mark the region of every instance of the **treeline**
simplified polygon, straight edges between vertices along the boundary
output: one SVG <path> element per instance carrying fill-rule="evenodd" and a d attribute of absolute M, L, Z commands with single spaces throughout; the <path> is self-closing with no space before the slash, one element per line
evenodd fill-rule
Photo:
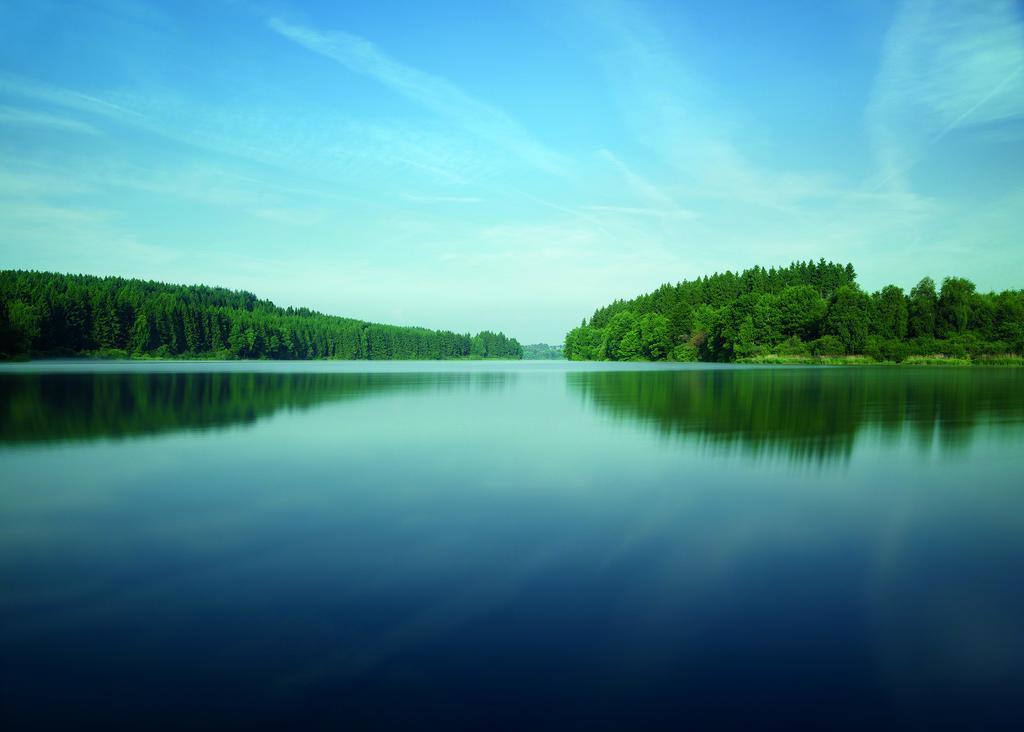
<path fill-rule="evenodd" d="M 327 315 L 305 308 L 281 308 L 248 292 L 205 286 L 186 286 L 131 279 L 9 270 L 0 272 L 0 358 L 96 354 L 116 356 L 197 357 L 236 359 L 401 359 L 522 358 L 522 345 L 503 334 L 486 331 L 473 335 L 415 327 L 392 326 Z"/>
<path fill-rule="evenodd" d="M 564 358 L 561 346 L 553 346 L 543 343 L 531 344 L 523 346 L 523 360 L 560 360 Z"/>
<path fill-rule="evenodd" d="M 853 266 L 821 261 L 796 262 L 785 268 L 754 268 L 738 273 L 727 272 L 669 285 L 627 301 L 620 300 L 600 309 L 565 336 L 564 355 L 570 360 L 732 361 L 772 355 L 800 357 L 863 355 L 882 361 L 902 361 L 910 356 L 943 355 L 959 358 L 1024 353 L 1024 290 L 980 294 L 973 283 L 961 277 L 947 277 L 939 288 L 926 276 L 908 294 L 893 284 L 871 294 L 859 288 Z"/>

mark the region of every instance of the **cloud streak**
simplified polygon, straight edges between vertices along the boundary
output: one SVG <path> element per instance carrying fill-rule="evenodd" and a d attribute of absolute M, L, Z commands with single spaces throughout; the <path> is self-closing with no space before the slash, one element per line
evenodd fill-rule
<path fill-rule="evenodd" d="M 577 17 L 595 33 L 600 50 L 594 54 L 637 144 L 649 149 L 672 168 L 677 189 L 689 188 L 691 197 L 753 206 L 787 214 L 799 214 L 802 203 L 823 196 L 823 176 L 796 170 L 774 170 L 755 164 L 730 133 L 737 125 L 712 85 L 680 59 L 656 22 L 637 6 L 611 0 L 600 3 L 579 3 Z M 634 191 L 660 208 L 676 208 L 669 195 L 625 167 L 615 155 L 602 151 Z"/>
<path fill-rule="evenodd" d="M 14 107 L 0 105 L 0 125 L 5 125 L 36 128 L 92 135 L 100 135 L 99 130 L 93 126 L 75 119 Z"/>
<path fill-rule="evenodd" d="M 876 186 L 907 190 L 906 173 L 928 154 L 928 149 L 956 130 L 1024 119 L 1024 28 L 1018 7 L 1007 0 L 981 2 L 914 0 L 903 3 L 885 38 L 881 63 L 866 113 L 867 129 L 875 147 L 878 172 Z"/>
<path fill-rule="evenodd" d="M 648 208 L 642 208 L 615 206 L 588 206 L 590 210 L 616 211 L 635 214 L 642 212 L 649 214 L 654 213 L 662 217 L 677 218 L 693 218 L 697 216 L 695 212 L 682 209 L 671 196 L 634 171 L 609 150 L 603 149 L 598 152 L 619 174 L 625 181 L 631 190 L 640 198 L 653 205 Z"/>
<path fill-rule="evenodd" d="M 145 115 L 107 100 L 61 87 L 41 83 L 15 74 L 0 71 L 0 93 L 27 98 L 42 102 L 121 121 L 129 121 L 139 125 L 146 120 Z"/>
<path fill-rule="evenodd" d="M 623 214 L 634 216 L 686 220 L 696 218 L 700 215 L 693 211 L 681 209 L 665 209 L 609 205 L 585 205 L 584 209 L 592 212 Z"/>
<path fill-rule="evenodd" d="M 319 178 L 324 183 L 332 184 L 348 180 L 360 180 L 360 189 L 375 178 L 393 178 L 396 170 L 449 184 L 460 184 L 494 175 L 497 168 L 480 150 L 450 135 L 421 128 L 387 127 L 328 116 L 320 110 L 307 110 L 302 126 L 294 124 L 294 118 L 278 118 L 258 110 L 216 108 L 194 101 L 183 105 L 177 97 L 151 90 L 145 97 L 126 92 L 89 94 L 0 71 L 0 94 L 23 99 L 44 107 L 59 107 L 92 119 L 88 121 L 54 114 L 44 109 L 0 106 L 0 124 L 27 125 L 59 131 L 99 134 L 104 132 L 93 121 L 140 130 L 193 148 Z"/>
<path fill-rule="evenodd" d="M 287 22 L 279 18 L 270 18 L 267 23 L 270 29 L 287 39 L 337 62 L 352 71 L 372 78 L 441 117 L 482 139 L 499 146 L 534 166 L 549 173 L 560 174 L 564 172 L 565 159 L 533 139 L 520 124 L 503 111 L 475 98 L 445 78 L 425 72 L 402 63 L 381 51 L 369 40 L 341 31 L 323 31 Z"/>
<path fill-rule="evenodd" d="M 404 200 L 415 203 L 463 204 L 476 204 L 481 202 L 482 198 L 472 196 L 425 195 L 406 192 L 401 192 L 400 197 Z"/>

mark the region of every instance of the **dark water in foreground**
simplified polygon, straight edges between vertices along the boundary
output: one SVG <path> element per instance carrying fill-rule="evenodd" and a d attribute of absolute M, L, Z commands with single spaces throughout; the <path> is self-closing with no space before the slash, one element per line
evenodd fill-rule
<path fill-rule="evenodd" d="M 1024 369 L 617 368 L 560 364 L 185 364 L 30 366 L 0 372 L 0 727 L 132 727 L 530 728 L 586 726 L 600 728 L 1015 728 L 1024 709 Z"/>

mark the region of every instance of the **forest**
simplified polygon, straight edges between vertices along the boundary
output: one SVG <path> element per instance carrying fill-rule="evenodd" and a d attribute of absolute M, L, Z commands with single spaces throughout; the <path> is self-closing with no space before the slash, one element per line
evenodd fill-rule
<path fill-rule="evenodd" d="M 248 359 L 522 359 L 522 346 L 514 339 L 487 330 L 473 335 L 415 327 L 392 326 L 327 315 L 305 308 L 282 308 L 251 293 L 201 285 L 189 286 L 122 278 L 8 270 L 0 271 L 0 359 L 63 356 Z"/>
<path fill-rule="evenodd" d="M 946 277 L 940 286 L 927 276 L 908 292 L 892 284 L 870 294 L 859 287 L 853 265 L 821 261 L 796 262 L 784 268 L 754 267 L 739 273 L 727 272 L 666 285 L 630 300 L 618 300 L 600 309 L 565 336 L 564 354 L 569 360 L 744 362 L 861 357 L 866 360 L 898 362 L 925 357 L 971 359 L 1024 354 L 1024 290 L 980 293 L 972 282 L 961 277 Z"/>
<path fill-rule="evenodd" d="M 560 360 L 564 358 L 561 347 L 559 346 L 554 346 L 544 343 L 523 345 L 523 360 Z"/>

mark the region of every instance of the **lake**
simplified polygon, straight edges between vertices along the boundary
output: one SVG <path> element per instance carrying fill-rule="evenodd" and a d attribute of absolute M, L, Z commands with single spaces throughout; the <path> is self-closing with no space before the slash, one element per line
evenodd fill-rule
<path fill-rule="evenodd" d="M 510 728 L 560 727 L 935 728 L 991 729 L 1019 724 L 1024 669 L 1024 369 L 882 367 L 822 368 L 540 362 L 54 363 L 0 368 L 0 716 L 7 729 L 44 727 Z"/>

